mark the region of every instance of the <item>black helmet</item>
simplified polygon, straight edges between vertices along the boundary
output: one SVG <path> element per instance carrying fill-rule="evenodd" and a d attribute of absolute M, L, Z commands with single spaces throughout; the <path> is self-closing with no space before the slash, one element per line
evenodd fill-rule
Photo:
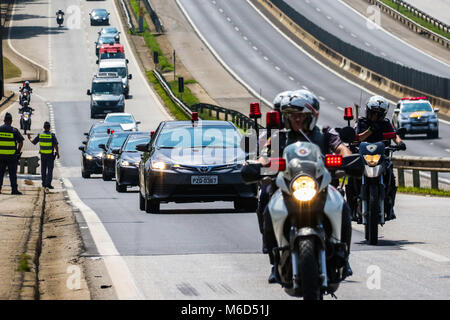
<path fill-rule="evenodd" d="M 4 120 L 4 122 L 12 122 L 12 117 L 11 113 L 7 112 L 5 115 Z"/>
<path fill-rule="evenodd" d="M 46 129 L 50 129 L 51 125 L 50 126 L 50 122 L 46 121 L 45 120 L 43 128 Z"/>
<path fill-rule="evenodd" d="M 315 95 L 311 92 L 307 90 L 298 90 L 293 92 L 287 97 L 283 98 L 280 105 L 280 110 L 284 117 L 289 118 L 289 113 L 304 113 L 308 115 L 308 120 L 306 123 L 306 130 L 311 131 L 313 130 L 317 122 L 319 115 L 320 105 L 319 101 Z M 289 125 L 289 121 L 285 121 L 286 124 Z"/>
<path fill-rule="evenodd" d="M 29 105 L 28 101 L 24 100 L 26 101 L 23 101 L 23 108 L 30 106 Z"/>
<path fill-rule="evenodd" d="M 377 115 L 377 120 L 375 121 L 380 121 L 384 119 L 386 115 L 389 108 L 389 103 L 386 98 L 376 95 L 369 98 L 366 103 L 366 117 L 369 121 L 371 119 L 373 114 Z"/>

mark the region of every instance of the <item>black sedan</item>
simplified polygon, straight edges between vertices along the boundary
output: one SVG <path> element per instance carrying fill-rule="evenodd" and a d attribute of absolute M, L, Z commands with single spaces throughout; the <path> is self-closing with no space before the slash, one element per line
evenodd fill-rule
<path fill-rule="evenodd" d="M 138 169 L 142 153 L 136 150 L 136 146 L 142 144 L 147 145 L 150 141 L 150 134 L 147 132 L 136 132 L 129 135 L 122 147 L 117 153 L 117 159 L 115 168 L 116 188 L 117 192 L 126 192 L 127 187 L 137 186 L 139 184 L 138 179 Z"/>
<path fill-rule="evenodd" d="M 90 178 L 90 174 L 98 174 L 102 173 L 102 162 L 103 150 L 98 146 L 101 144 L 105 144 L 109 138 L 109 134 L 100 134 L 92 137 L 86 142 L 85 146 L 80 146 L 79 149 L 82 153 L 81 161 L 82 163 L 82 178 Z"/>
<path fill-rule="evenodd" d="M 117 132 L 122 132 L 124 131 L 121 125 L 117 123 L 108 123 L 101 121 L 93 124 L 90 129 L 89 132 L 84 133 L 88 140 L 89 139 L 94 136 L 99 135 L 103 135 L 112 133 Z"/>
<path fill-rule="evenodd" d="M 109 14 L 106 9 L 94 9 L 89 13 L 90 17 L 90 22 L 91 26 L 93 25 L 104 24 L 109 25 Z"/>
<path fill-rule="evenodd" d="M 114 150 L 119 151 L 126 139 L 129 134 L 133 132 L 128 131 L 126 132 L 115 132 L 111 134 L 106 144 L 101 144 L 100 148 L 104 150 L 102 158 L 102 177 L 104 181 L 110 181 L 114 177 L 115 171 L 115 165 L 116 159 L 115 161 L 116 154 L 113 153 Z"/>
<path fill-rule="evenodd" d="M 149 144 L 137 146 L 137 150 L 143 151 L 142 159 L 139 166 L 140 209 L 150 213 L 159 213 L 160 202 L 196 202 L 233 201 L 236 210 L 255 211 L 257 203 L 256 194 L 256 185 L 245 185 L 241 179 L 240 170 L 245 159 L 245 154 L 240 147 L 240 143 L 242 136 L 233 123 L 226 121 L 163 121 L 158 127 Z"/>

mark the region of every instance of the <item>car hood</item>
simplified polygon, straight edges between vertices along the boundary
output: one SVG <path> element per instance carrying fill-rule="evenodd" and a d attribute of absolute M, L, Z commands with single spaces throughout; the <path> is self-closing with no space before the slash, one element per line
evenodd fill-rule
<path fill-rule="evenodd" d="M 136 162 L 141 160 L 141 152 L 122 152 L 120 159 L 123 160 L 125 160 L 131 162 Z"/>
<path fill-rule="evenodd" d="M 124 131 L 128 131 L 134 129 L 132 128 L 136 128 L 136 125 L 133 123 L 120 123 L 120 125 Z"/>
<path fill-rule="evenodd" d="M 116 101 L 120 100 L 121 96 L 122 95 L 93 95 L 93 100 L 96 101 Z"/>
<path fill-rule="evenodd" d="M 215 148 L 186 148 L 184 149 L 157 149 L 153 156 L 152 155 L 153 160 L 189 166 L 208 165 L 220 165 L 236 163 L 242 164 L 245 160 L 245 153 L 239 148 L 227 148 L 223 149 Z"/>
<path fill-rule="evenodd" d="M 402 116 L 405 117 L 410 118 L 414 118 L 418 119 L 432 116 L 434 113 L 435 112 L 425 111 L 418 111 L 414 112 L 406 112 L 402 113 Z"/>

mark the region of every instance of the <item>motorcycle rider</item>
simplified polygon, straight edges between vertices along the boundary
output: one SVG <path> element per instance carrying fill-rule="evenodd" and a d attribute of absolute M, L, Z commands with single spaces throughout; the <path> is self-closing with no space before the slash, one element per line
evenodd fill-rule
<path fill-rule="evenodd" d="M 19 108 L 19 114 L 23 114 L 25 112 L 29 112 L 30 114 L 35 110 L 29 106 L 28 101 L 24 101 L 22 107 L 23 108 Z M 20 123 L 20 128 L 23 129 L 24 129 L 23 119 L 21 116 Z"/>
<path fill-rule="evenodd" d="M 56 12 L 56 16 L 60 15 L 60 13 L 63 17 L 64 16 L 64 12 L 60 9 Z"/>
<path fill-rule="evenodd" d="M 316 96 L 308 90 L 298 90 L 283 98 L 280 103 L 280 108 L 285 128 L 272 135 L 262 152 L 259 162 L 265 167 L 268 163 L 268 158 L 276 151 L 281 156 L 285 147 L 298 141 L 309 141 L 319 146 L 324 155 L 332 152 L 345 156 L 352 154 L 350 150 L 343 144 L 337 132 L 329 127 L 323 127 L 322 132 L 316 124 L 319 116 L 320 103 Z M 260 206 L 264 208 L 263 212 L 264 226 L 264 241 L 267 247 L 271 265 L 273 265 L 271 274 L 268 280 L 269 283 L 279 282 L 279 277 L 277 267 L 279 259 L 279 254 L 272 251 L 277 245 L 270 214 L 267 207 L 270 197 L 276 189 L 276 185 L 272 182 L 268 187 L 262 189 L 260 197 L 261 201 Z M 351 211 L 346 203 L 343 208 L 342 217 L 342 240 L 347 246 L 346 258 L 347 260 L 347 265 L 344 269 L 344 276 L 350 276 L 352 271 L 348 262 L 348 256 L 350 252 L 351 236 Z M 278 144 L 280 150 L 272 150 L 272 145 Z"/>
<path fill-rule="evenodd" d="M 383 141 L 383 133 L 396 132 L 390 121 L 385 117 L 389 108 L 389 103 L 386 98 L 378 95 L 374 95 L 367 100 L 365 109 L 366 113 L 366 117 L 361 117 L 357 120 L 355 130 L 360 142 L 364 141 L 373 143 L 376 142 Z M 387 181 L 386 185 L 389 186 L 387 193 L 388 204 L 390 209 L 385 221 L 392 220 L 396 218 L 394 211 L 395 198 L 397 189 L 395 181 L 395 177 L 392 165 L 385 174 L 384 181 Z M 361 180 L 350 177 L 347 189 L 347 198 L 353 213 L 352 217 L 353 221 L 357 221 L 356 212 L 358 190 L 360 190 Z M 406 146 L 398 134 L 396 134 L 394 142 L 399 146 L 400 150 L 406 150 Z M 360 106 L 354 105 L 358 108 Z"/>
<path fill-rule="evenodd" d="M 22 87 L 19 88 L 19 92 L 21 93 L 20 100 L 20 104 L 24 103 L 22 102 L 23 96 L 22 96 L 24 89 L 27 89 L 29 93 L 28 94 L 30 95 L 32 93 L 32 89 L 30 85 L 30 82 L 28 80 L 24 82 Z M 29 96 L 30 101 L 31 101 L 31 96 Z"/>

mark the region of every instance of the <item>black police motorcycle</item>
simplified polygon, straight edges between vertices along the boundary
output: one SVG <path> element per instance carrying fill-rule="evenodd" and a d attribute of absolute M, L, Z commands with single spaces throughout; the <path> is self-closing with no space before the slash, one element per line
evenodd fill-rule
<path fill-rule="evenodd" d="M 31 101 L 31 90 L 27 88 L 20 88 L 19 104 L 22 106 L 23 106 L 25 101 L 29 104 Z"/>
<path fill-rule="evenodd" d="M 20 123 L 20 127 L 23 131 L 24 129 L 24 134 L 26 134 L 28 129 L 28 131 L 31 130 L 31 118 L 32 112 L 35 110 L 32 108 L 27 106 L 20 109 L 19 112 L 21 114 Z"/>
<path fill-rule="evenodd" d="M 63 13 L 58 12 L 56 13 L 57 15 L 56 20 L 58 25 L 60 26 L 58 27 L 62 27 L 62 25 L 64 21 Z"/>

